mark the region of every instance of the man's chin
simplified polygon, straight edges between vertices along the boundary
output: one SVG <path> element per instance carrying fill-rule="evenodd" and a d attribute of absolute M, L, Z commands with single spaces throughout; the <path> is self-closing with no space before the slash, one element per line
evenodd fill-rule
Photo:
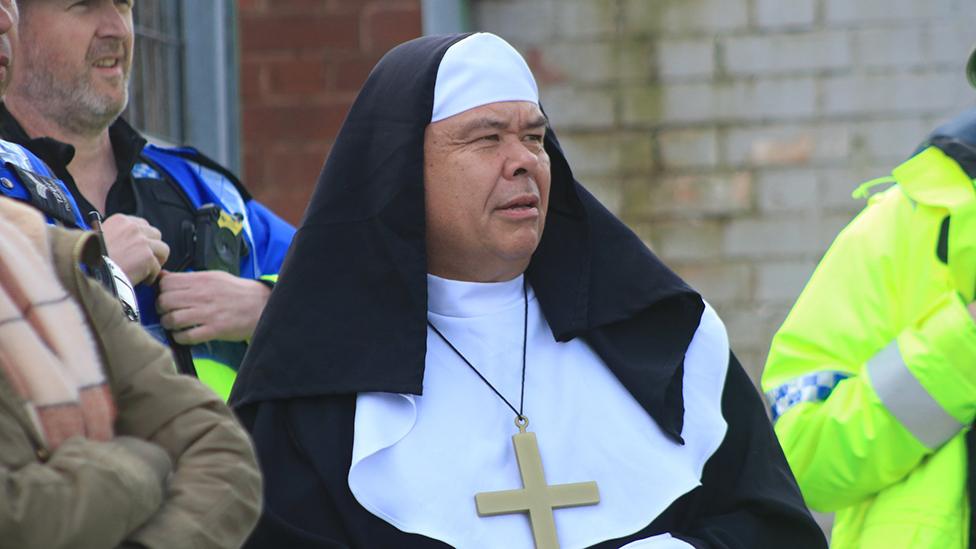
<path fill-rule="evenodd" d="M 540 240 L 533 235 L 526 235 L 520 238 L 514 239 L 506 243 L 499 251 L 498 255 L 507 261 L 515 263 L 525 262 L 526 264 L 530 261 L 538 246 Z"/>
<path fill-rule="evenodd" d="M 128 101 L 128 92 L 123 93 L 103 94 L 93 94 L 89 96 L 87 103 L 90 112 L 97 118 L 109 121 L 109 123 L 119 117 L 127 105 Z"/>

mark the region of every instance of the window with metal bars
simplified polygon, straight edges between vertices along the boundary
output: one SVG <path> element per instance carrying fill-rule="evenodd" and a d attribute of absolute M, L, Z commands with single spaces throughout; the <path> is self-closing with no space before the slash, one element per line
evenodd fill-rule
<path fill-rule="evenodd" d="M 183 120 L 184 116 L 183 86 L 184 70 L 182 59 L 184 42 L 181 14 L 181 2 L 177 0 L 141 0 L 135 4 L 133 15 L 136 35 L 130 89 L 130 101 L 125 117 L 133 125 L 153 137 L 174 144 L 183 143 L 185 137 Z"/>
<path fill-rule="evenodd" d="M 172 145 L 192 145 L 234 171 L 239 168 L 240 135 L 238 84 L 238 63 L 236 29 L 237 14 L 235 0 L 138 0 L 134 5 L 135 46 L 130 88 L 130 103 L 124 115 L 129 122 L 152 140 Z"/>

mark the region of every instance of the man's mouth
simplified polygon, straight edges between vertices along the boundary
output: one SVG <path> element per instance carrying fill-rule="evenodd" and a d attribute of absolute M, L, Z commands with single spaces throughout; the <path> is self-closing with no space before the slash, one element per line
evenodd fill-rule
<path fill-rule="evenodd" d="M 94 61 L 93 66 L 97 68 L 104 68 L 109 69 L 118 67 L 120 64 L 120 59 L 116 57 L 109 57 L 107 58 L 101 58 Z"/>
<path fill-rule="evenodd" d="M 498 212 L 507 217 L 517 219 L 530 218 L 538 215 L 539 197 L 531 194 L 524 194 L 512 198 L 507 201 L 497 208 Z"/>
<path fill-rule="evenodd" d="M 522 209 L 535 208 L 538 206 L 539 198 L 533 195 L 521 195 L 511 199 L 500 206 L 499 209 Z"/>

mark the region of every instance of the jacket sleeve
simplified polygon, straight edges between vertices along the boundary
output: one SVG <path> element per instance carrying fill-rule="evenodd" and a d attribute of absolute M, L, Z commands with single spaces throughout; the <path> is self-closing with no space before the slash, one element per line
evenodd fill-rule
<path fill-rule="evenodd" d="M 976 394 L 976 328 L 945 267 L 935 256 L 941 219 L 925 208 L 915 207 L 896 186 L 871 203 L 835 240 L 773 341 L 762 382 L 777 420 L 776 432 L 808 504 L 816 510 L 831 511 L 852 505 L 902 479 L 926 457 L 953 438 L 973 420 L 976 404 L 970 395 Z"/>
<path fill-rule="evenodd" d="M 731 356 L 722 402 L 722 412 L 728 423 L 728 432 L 720 447 L 706 464 L 702 477 L 702 507 L 686 529 L 671 532 L 672 536 L 700 549 L 742 549 L 762 547 L 789 547 L 797 549 L 826 549 L 827 543 L 823 533 L 809 513 L 769 423 L 762 401 L 755 388 L 735 357 Z"/>
<path fill-rule="evenodd" d="M 239 547 L 257 520 L 260 507 L 261 483 L 254 453 L 248 438 L 229 410 L 218 397 L 195 379 L 177 374 L 171 354 L 136 324 L 127 321 L 119 314 L 117 301 L 86 277 L 79 274 L 77 281 L 104 356 L 119 414 L 116 423 L 116 434 L 134 436 L 157 444 L 168 452 L 174 464 L 164 503 L 146 524 L 128 538 L 149 547 Z"/>
<path fill-rule="evenodd" d="M 247 204 L 248 217 L 251 225 L 258 262 L 261 272 L 260 278 L 276 282 L 282 264 L 295 232 L 295 228 L 272 212 L 265 206 L 255 200 L 250 200 Z"/>
<path fill-rule="evenodd" d="M 15 470 L 0 467 L 0 548 L 18 549 L 29 547 L 41 547 L 52 549 L 113 547 L 147 520 L 158 508 L 163 498 L 162 479 L 142 457 L 117 441 L 98 442 L 76 436 L 62 444 L 46 462 L 34 462 Z"/>

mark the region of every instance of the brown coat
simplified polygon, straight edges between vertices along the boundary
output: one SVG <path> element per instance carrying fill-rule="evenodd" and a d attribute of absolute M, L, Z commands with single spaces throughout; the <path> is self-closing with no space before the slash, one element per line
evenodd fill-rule
<path fill-rule="evenodd" d="M 45 445 L 25 413 L 22 402 L 5 379 L 0 375 L 0 548 L 113 548 L 126 541 L 154 548 L 195 548 L 240 547 L 255 523 L 260 509 L 261 481 L 250 441 L 220 398 L 196 380 L 177 374 L 171 354 L 136 324 L 124 319 L 117 301 L 83 273 L 78 265 L 98 253 L 92 234 L 50 228 L 56 272 L 61 282 L 81 305 L 94 336 L 118 410 L 115 428 L 119 439 L 99 443 L 75 436 L 52 453 Z M 174 465 L 166 481 L 165 461 L 151 445 L 164 449 Z M 134 445 L 126 437 L 140 438 L 153 444 Z"/>

